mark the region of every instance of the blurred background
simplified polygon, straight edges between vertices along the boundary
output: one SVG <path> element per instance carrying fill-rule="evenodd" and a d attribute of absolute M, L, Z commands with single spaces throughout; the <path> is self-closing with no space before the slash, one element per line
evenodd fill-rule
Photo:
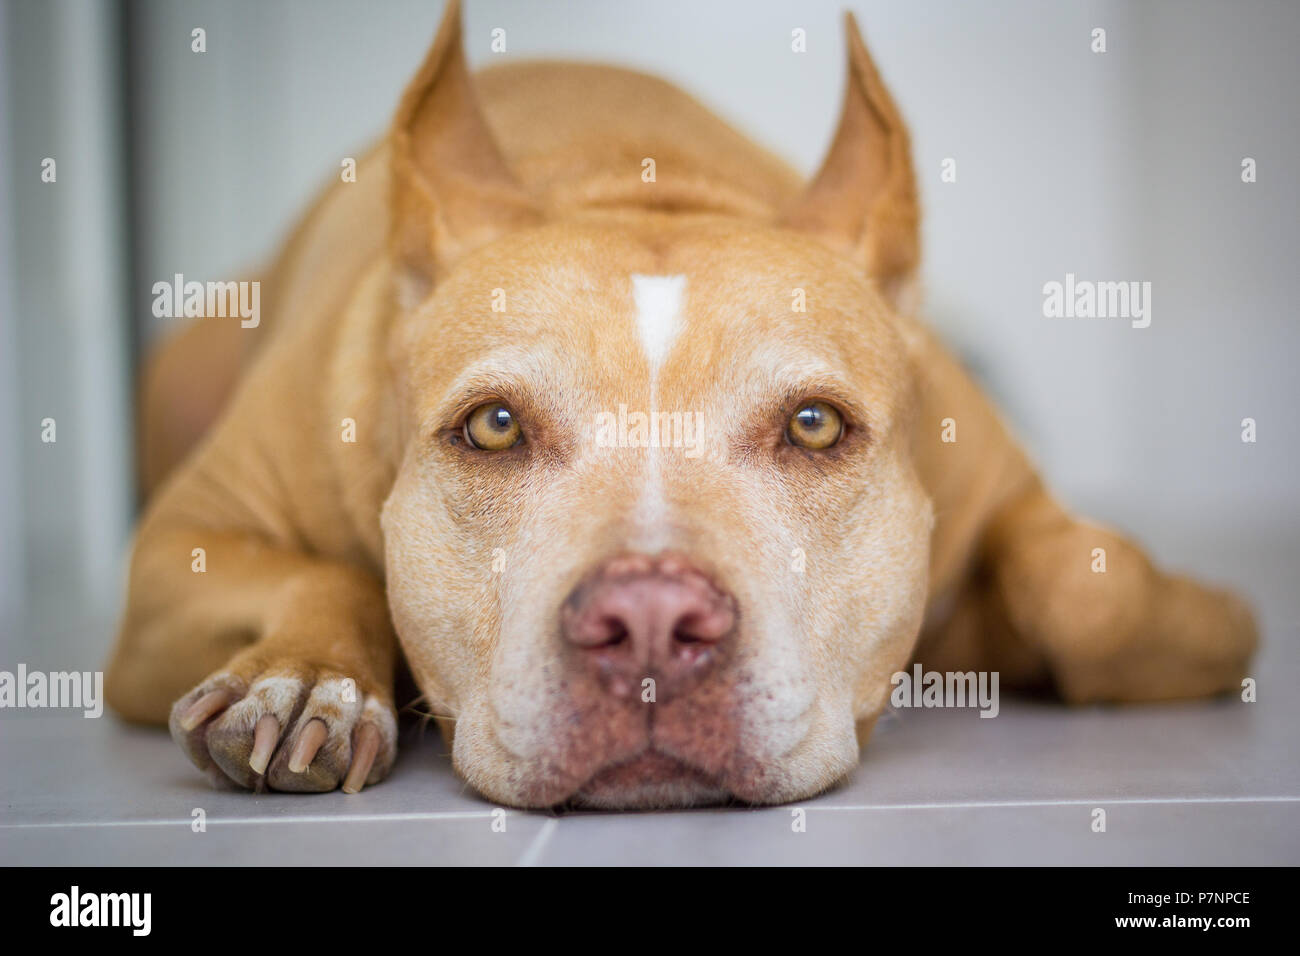
<path fill-rule="evenodd" d="M 1300 3 L 1278 2 L 882 2 L 467 0 L 466 40 L 473 65 L 503 58 L 572 57 L 637 67 L 669 77 L 805 173 L 813 173 L 835 128 L 844 77 L 843 9 L 852 8 L 910 126 L 923 204 L 928 314 L 992 390 L 1065 501 L 1137 533 L 1170 565 L 1207 540 L 1294 554 L 1300 522 L 1296 293 L 1300 138 Z M 439 0 L 4 0 L 0 29 L 0 557 L 0 667 L 92 667 L 86 651 L 108 652 L 134 508 L 131 409 L 134 372 L 143 350 L 176 321 L 151 316 L 151 285 L 179 273 L 198 280 L 242 278 L 275 250 L 310 197 L 385 128 L 400 91 L 431 40 L 442 8 Z M 1070 272 L 1082 279 L 1150 281 L 1153 322 L 1044 319 L 1042 286 Z M 1258 442 L 1241 442 L 1241 420 L 1256 419 Z M 1242 183 L 1243 158 L 1256 160 L 1257 182 Z M 506 53 L 491 52 L 492 30 L 506 30 Z M 793 29 L 806 30 L 806 53 L 791 52 Z M 1094 28 L 1106 30 L 1106 53 L 1092 52 Z M 206 31 L 206 53 L 191 50 L 194 29 Z M 956 182 L 940 180 L 947 158 L 956 160 Z M 47 418 L 55 419 L 57 442 L 41 441 Z M 56 181 L 42 181 L 44 159 L 55 159 Z"/>

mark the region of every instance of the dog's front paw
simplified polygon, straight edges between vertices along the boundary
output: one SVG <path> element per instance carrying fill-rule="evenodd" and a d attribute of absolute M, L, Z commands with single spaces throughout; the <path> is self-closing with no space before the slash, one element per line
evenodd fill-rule
<path fill-rule="evenodd" d="M 389 772 L 396 754 L 396 716 L 389 699 L 366 692 L 359 682 L 337 673 L 295 662 L 266 665 L 247 677 L 230 670 L 214 674 L 174 704 L 169 724 L 172 737 L 216 786 L 300 792 L 324 792 L 342 785 L 345 792 L 356 793 L 365 785 L 379 782 Z"/>

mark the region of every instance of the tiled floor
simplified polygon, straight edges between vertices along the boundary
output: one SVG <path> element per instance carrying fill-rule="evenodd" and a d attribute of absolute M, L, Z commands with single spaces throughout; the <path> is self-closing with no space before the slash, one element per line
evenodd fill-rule
<path fill-rule="evenodd" d="M 974 711 L 908 711 L 882 719 L 853 780 L 833 793 L 805 802 L 806 832 L 794 832 L 792 807 L 647 814 L 538 814 L 508 811 L 502 829 L 493 809 L 455 779 L 437 733 L 410 726 L 392 779 L 359 795 L 249 795 L 211 791 L 162 732 L 127 727 L 114 720 L 9 711 L 0 716 L 0 862 L 63 864 L 152 863 L 378 864 L 987 863 L 1300 864 L 1300 776 L 1295 739 L 1300 722 L 1300 557 L 1290 539 L 1267 546 L 1219 539 L 1178 563 L 1236 583 L 1252 596 L 1264 622 L 1266 645 L 1258 664 L 1259 702 L 1231 700 L 1133 708 L 1069 710 L 1047 703 L 1005 700 L 996 720 L 979 719 Z M 29 664 L 58 670 L 61 630 Z M 1092 832 L 1093 810 L 1106 809 L 1106 832 Z M 194 810 L 206 814 L 206 832 L 192 831 Z"/>

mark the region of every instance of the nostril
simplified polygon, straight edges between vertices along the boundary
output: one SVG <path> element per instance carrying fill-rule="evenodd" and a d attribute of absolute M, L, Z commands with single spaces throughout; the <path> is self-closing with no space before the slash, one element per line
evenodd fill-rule
<path fill-rule="evenodd" d="M 626 621 L 620 616 L 607 614 L 589 618 L 585 625 L 579 629 L 579 643 L 591 649 L 596 650 L 620 646 L 629 640 L 629 631 Z"/>
<path fill-rule="evenodd" d="M 562 618 L 564 634 L 574 644 L 592 650 L 617 647 L 630 642 L 631 636 L 628 624 L 622 615 L 613 613 L 603 613 L 590 606 L 586 608 L 566 608 Z"/>
<path fill-rule="evenodd" d="M 712 644 L 721 640 L 733 629 L 735 621 L 735 613 L 727 602 L 719 602 L 713 606 L 692 611 L 683 616 L 673 628 L 672 635 L 675 642 L 685 645 Z"/>
<path fill-rule="evenodd" d="M 610 621 L 607 625 L 607 638 L 597 646 L 603 647 L 615 647 L 624 643 L 627 639 L 629 635 L 628 629 L 621 622 L 615 621 Z"/>

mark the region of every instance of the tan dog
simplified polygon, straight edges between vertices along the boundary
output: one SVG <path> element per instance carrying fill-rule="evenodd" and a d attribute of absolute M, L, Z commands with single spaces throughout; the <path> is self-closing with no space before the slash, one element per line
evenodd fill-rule
<path fill-rule="evenodd" d="M 403 98 L 389 140 L 318 202 L 264 282 L 262 328 L 209 317 L 174 339 L 155 361 L 145 386 L 143 471 L 154 493 L 135 542 L 128 607 L 108 677 L 109 703 L 129 719 L 170 723 L 175 739 L 212 778 L 252 789 L 354 791 L 383 778 L 395 757 L 394 677 L 400 647 L 429 709 L 441 717 L 459 773 L 491 800 L 514 805 L 668 806 L 735 798 L 763 803 L 805 798 L 849 773 L 899 671 L 914 657 L 931 670 L 999 670 L 1003 687 L 1053 686 L 1066 701 L 1137 701 L 1221 693 L 1237 685 L 1257 639 L 1250 614 L 1238 599 L 1156 571 L 1135 544 L 1070 516 L 1051 498 L 979 389 L 913 316 L 918 214 L 906 129 L 849 19 L 849 79 L 841 125 L 822 170 L 810 186 L 668 84 L 620 69 L 560 64 L 513 65 L 469 78 L 452 2 L 431 52 Z M 1094 573 L 1094 548 L 1106 549 L 1106 572 Z M 958 441 L 942 441 L 944 419 L 955 421 Z"/>

